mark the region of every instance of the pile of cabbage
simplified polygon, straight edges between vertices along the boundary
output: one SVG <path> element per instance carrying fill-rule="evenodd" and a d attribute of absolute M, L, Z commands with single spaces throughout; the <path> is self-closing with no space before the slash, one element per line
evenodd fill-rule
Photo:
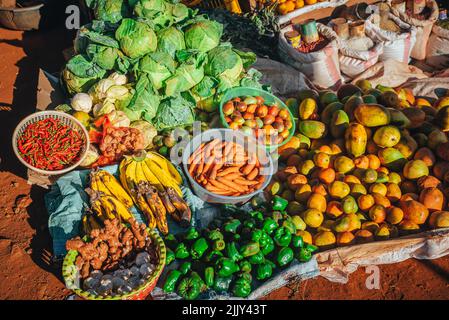
<path fill-rule="evenodd" d="M 132 121 L 142 119 L 152 124 L 158 131 L 192 124 L 195 119 L 195 107 L 211 112 L 217 105 L 223 92 L 229 88 L 240 85 L 260 87 L 259 81 L 260 74 L 253 69 L 247 70 L 256 60 L 255 53 L 235 50 L 231 44 L 220 41 L 223 31 L 222 25 L 173 0 L 88 0 L 86 4 L 93 9 L 96 20 L 80 29 L 75 41 L 76 54 L 67 64 L 61 76 L 68 92 L 72 97 L 78 93 L 87 93 L 92 97 L 94 117 L 114 111 L 121 111 Z"/>

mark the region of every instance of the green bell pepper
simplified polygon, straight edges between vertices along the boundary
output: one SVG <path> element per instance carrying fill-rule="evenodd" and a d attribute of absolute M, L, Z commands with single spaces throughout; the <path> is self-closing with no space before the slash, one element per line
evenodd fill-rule
<path fill-rule="evenodd" d="M 291 242 L 291 246 L 294 248 L 302 248 L 304 246 L 304 242 L 302 237 L 297 235 L 293 235 L 292 238 Z"/>
<path fill-rule="evenodd" d="M 269 278 L 272 276 L 273 267 L 272 267 L 271 263 L 267 262 L 263 262 L 265 263 L 262 263 L 257 266 L 256 275 L 257 280 L 261 281 Z"/>
<path fill-rule="evenodd" d="M 214 277 L 215 273 L 213 267 L 207 267 L 206 269 L 205 267 L 204 274 L 205 282 L 206 284 L 209 288 L 213 286 L 214 282 Z"/>
<path fill-rule="evenodd" d="M 184 235 L 184 240 L 194 240 L 198 238 L 199 237 L 199 233 L 194 227 L 190 227 Z"/>
<path fill-rule="evenodd" d="M 291 241 L 292 235 L 285 227 L 281 227 L 277 228 L 274 234 L 273 239 L 276 244 L 277 245 L 281 247 L 287 246 L 289 245 Z"/>
<path fill-rule="evenodd" d="M 284 218 L 281 212 L 279 211 L 274 211 L 273 213 L 272 211 L 272 216 L 273 220 L 275 220 L 279 226 L 279 224 L 280 220 L 284 220 L 282 219 Z"/>
<path fill-rule="evenodd" d="M 296 257 L 298 261 L 303 262 L 307 262 L 311 260 L 312 256 L 312 252 L 311 252 L 305 248 L 301 248 L 299 252 Z"/>
<path fill-rule="evenodd" d="M 190 256 L 188 249 L 184 243 L 180 243 L 176 246 L 175 251 L 175 257 L 178 259 L 184 259 Z"/>
<path fill-rule="evenodd" d="M 262 237 L 263 231 L 258 229 L 254 229 L 251 233 L 250 236 L 250 240 L 254 242 L 259 242 L 259 241 Z"/>
<path fill-rule="evenodd" d="M 241 239 L 241 235 L 236 233 L 237 234 L 233 234 L 232 240 L 236 242 L 240 241 Z"/>
<path fill-rule="evenodd" d="M 237 229 L 239 228 L 241 224 L 240 220 L 236 219 L 232 219 L 224 224 L 224 231 L 231 233 L 237 233 Z"/>
<path fill-rule="evenodd" d="M 198 238 L 194 243 L 191 248 L 190 253 L 193 259 L 200 259 L 209 247 L 207 242 L 205 238 Z"/>
<path fill-rule="evenodd" d="M 281 267 L 285 266 L 290 263 L 293 259 L 294 258 L 294 254 L 292 249 L 288 247 L 283 247 L 283 248 L 279 250 L 278 254 L 276 259 L 279 266 Z"/>
<path fill-rule="evenodd" d="M 265 245 L 261 247 L 261 252 L 264 254 L 262 255 L 266 255 L 272 252 L 274 249 L 275 248 L 273 239 L 270 237 L 268 237 L 265 242 L 264 244 Z"/>
<path fill-rule="evenodd" d="M 179 268 L 178 270 L 184 275 L 185 275 L 191 270 L 192 264 L 191 262 L 187 261 L 185 261 Z"/>
<path fill-rule="evenodd" d="M 200 292 L 202 292 L 206 291 L 208 287 L 201 277 L 197 272 L 193 271 L 194 272 L 191 272 L 190 276 L 192 279 L 196 279 L 200 285 Z"/>
<path fill-rule="evenodd" d="M 255 195 L 251 200 L 251 206 L 256 209 L 259 208 L 263 207 L 266 203 L 265 199 L 261 196 L 259 195 Z"/>
<path fill-rule="evenodd" d="M 239 251 L 235 242 L 231 242 L 227 244 L 225 250 L 226 256 L 234 261 L 238 261 L 242 259 L 243 258 Z"/>
<path fill-rule="evenodd" d="M 166 265 L 170 265 L 175 259 L 175 255 L 173 251 L 169 248 L 167 246 L 166 253 Z"/>
<path fill-rule="evenodd" d="M 233 277 L 231 276 L 225 277 L 215 276 L 213 287 L 213 289 L 217 292 L 228 292 L 229 288 L 230 285 Z"/>
<path fill-rule="evenodd" d="M 252 276 L 251 273 L 247 272 L 243 272 L 241 273 L 240 273 L 236 276 L 239 278 L 243 278 L 250 282 L 251 284 L 252 280 Z"/>
<path fill-rule="evenodd" d="M 314 245 L 307 243 L 305 246 L 306 249 L 312 253 L 316 252 L 317 250 L 318 252 L 318 247 Z"/>
<path fill-rule="evenodd" d="M 244 298 L 248 296 L 251 292 L 251 284 L 247 279 L 243 278 L 238 278 L 234 283 L 232 290 L 232 292 L 234 296 Z"/>
<path fill-rule="evenodd" d="M 248 214 L 254 219 L 254 220 L 259 221 L 263 220 L 263 213 L 260 211 L 253 211 Z"/>
<path fill-rule="evenodd" d="M 207 237 L 210 241 L 223 240 L 224 238 L 223 234 L 221 233 L 219 229 L 216 229 L 212 230 L 207 233 Z"/>
<path fill-rule="evenodd" d="M 240 271 L 247 273 L 250 273 L 252 269 L 251 263 L 247 260 L 243 260 L 239 262 Z"/>
<path fill-rule="evenodd" d="M 175 291 L 175 288 L 176 284 L 182 275 L 182 274 L 180 271 L 176 270 L 171 270 L 167 275 L 163 287 L 163 291 L 167 293 L 171 293 Z"/>
<path fill-rule="evenodd" d="M 296 234 L 296 227 L 294 223 L 292 222 L 291 218 L 283 221 L 282 226 L 286 228 L 292 235 Z"/>
<path fill-rule="evenodd" d="M 274 219 L 270 218 L 266 218 L 263 223 L 263 227 L 262 228 L 266 233 L 270 235 L 278 226 L 277 222 Z"/>
<path fill-rule="evenodd" d="M 218 239 L 214 241 L 212 248 L 213 250 L 220 251 L 224 250 L 226 246 L 225 241 L 222 239 Z"/>
<path fill-rule="evenodd" d="M 204 261 L 209 263 L 213 262 L 217 259 L 224 256 L 222 252 L 221 251 L 217 251 L 213 250 L 209 252 L 204 256 Z"/>
<path fill-rule="evenodd" d="M 260 251 L 260 247 L 258 242 L 249 242 L 241 247 L 240 250 L 240 254 L 244 257 L 248 257 L 256 254 Z"/>
<path fill-rule="evenodd" d="M 239 267 L 232 259 L 222 257 L 224 258 L 219 258 L 215 263 L 215 268 L 216 274 L 220 277 L 226 277 L 231 275 L 234 273 L 239 271 Z"/>
<path fill-rule="evenodd" d="M 262 252 L 260 250 L 258 253 L 249 257 L 248 256 L 248 261 L 252 264 L 259 264 L 264 262 L 265 258 Z"/>
<path fill-rule="evenodd" d="M 272 240 L 269 234 L 264 231 L 263 230 L 260 238 L 259 241 L 260 246 L 262 247 L 266 245 L 269 241 L 270 240 Z"/>
<path fill-rule="evenodd" d="M 200 282 L 197 278 L 193 277 L 186 277 L 182 279 L 177 288 L 177 293 L 184 299 L 189 300 L 193 300 L 197 298 L 201 292 L 201 286 L 202 286 Z"/>
<path fill-rule="evenodd" d="M 287 208 L 289 201 L 277 195 L 275 195 L 272 200 L 272 210 L 277 211 L 283 211 Z"/>

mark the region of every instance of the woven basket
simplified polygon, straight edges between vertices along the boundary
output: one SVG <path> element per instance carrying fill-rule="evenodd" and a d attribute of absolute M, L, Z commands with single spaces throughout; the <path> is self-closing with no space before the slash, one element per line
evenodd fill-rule
<path fill-rule="evenodd" d="M 14 152 L 20 161 L 28 168 L 40 174 L 47 175 L 60 175 L 69 172 L 75 168 L 84 160 L 90 145 L 88 133 L 85 127 L 77 119 L 70 115 L 59 111 L 40 111 L 32 114 L 22 120 L 17 126 L 13 134 L 12 143 Z M 56 170 L 52 171 L 36 168 L 24 160 L 20 154 L 17 145 L 19 137 L 22 135 L 27 126 L 34 123 L 49 118 L 57 119 L 62 122 L 62 124 L 69 126 L 74 130 L 81 134 L 84 140 L 84 144 L 78 161 L 67 167 L 61 170 Z"/>
<path fill-rule="evenodd" d="M 77 284 L 79 277 L 79 271 L 75 265 L 75 261 L 78 254 L 77 250 L 70 250 L 64 258 L 62 269 L 62 274 L 67 288 L 71 290 L 80 297 L 86 300 L 144 300 L 152 291 L 155 287 L 160 276 L 164 268 L 166 259 L 166 248 L 162 239 L 156 231 L 147 229 L 149 235 L 156 244 L 159 257 L 159 261 L 154 272 L 148 280 L 142 285 L 133 291 L 125 295 L 105 296 L 98 296 L 90 293 L 79 288 Z"/>

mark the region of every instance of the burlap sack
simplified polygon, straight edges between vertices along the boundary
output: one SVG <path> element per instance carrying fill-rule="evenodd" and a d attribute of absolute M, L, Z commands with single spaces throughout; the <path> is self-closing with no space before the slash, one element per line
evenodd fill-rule
<path fill-rule="evenodd" d="M 432 32 L 428 41 L 427 50 L 426 63 L 431 66 L 439 70 L 444 69 L 449 67 L 449 30 L 441 27 L 437 25 L 433 25 Z"/>

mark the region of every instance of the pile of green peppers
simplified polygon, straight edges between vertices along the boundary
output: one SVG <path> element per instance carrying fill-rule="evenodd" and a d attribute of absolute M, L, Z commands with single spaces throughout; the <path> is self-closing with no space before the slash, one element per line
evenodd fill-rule
<path fill-rule="evenodd" d="M 265 281 L 271 277 L 275 268 L 286 268 L 295 258 L 300 262 L 308 262 L 318 247 L 303 242 L 302 236 L 296 235 L 296 227 L 291 218 L 285 211 L 288 201 L 276 195 L 270 204 L 262 205 L 256 210 L 249 212 L 244 211 L 232 206 L 224 205 L 220 218 L 214 220 L 209 227 L 201 232 L 192 227 L 183 234 L 175 236 L 171 234 L 165 237 L 165 241 L 167 248 L 167 255 L 166 266 L 177 260 L 179 267 L 168 272 L 162 289 L 167 293 L 175 292 L 183 298 L 188 300 L 195 299 L 204 291 L 211 289 L 219 293 L 230 293 L 234 296 L 244 298 L 250 294 L 253 288 L 253 277 L 259 281 Z"/>

